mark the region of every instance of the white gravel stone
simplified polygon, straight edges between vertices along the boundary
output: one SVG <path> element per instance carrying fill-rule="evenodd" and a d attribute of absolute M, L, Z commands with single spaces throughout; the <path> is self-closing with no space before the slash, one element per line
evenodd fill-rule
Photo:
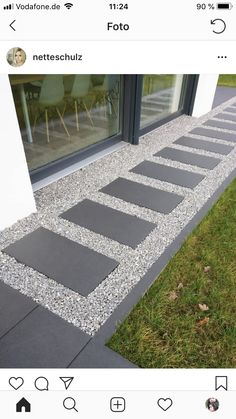
<path fill-rule="evenodd" d="M 141 138 L 138 147 L 127 144 L 124 148 L 105 157 L 50 185 L 35 193 L 38 212 L 18 222 L 11 227 L 1 232 L 0 241 L 0 250 L 41 226 L 47 228 L 94 250 L 119 261 L 119 266 L 86 298 L 59 284 L 55 281 L 18 262 L 0 251 L 0 276 L 3 281 L 69 322 L 80 328 L 89 334 L 94 335 L 115 309 L 145 274 L 152 265 L 213 194 L 219 186 L 230 174 L 236 168 L 236 143 L 234 149 L 229 155 L 224 156 L 198 149 L 191 149 L 172 143 L 178 138 L 187 134 L 194 138 L 200 138 L 217 143 L 228 144 L 224 141 L 188 134 L 193 128 L 199 126 L 208 119 L 213 117 L 231 104 L 235 102 L 236 98 L 232 98 L 202 117 L 197 119 L 184 115 L 162 126 Z M 101 203 L 110 207 L 155 223 L 156 227 L 135 250 L 62 219 L 57 216 L 85 198 Z M 184 196 L 184 200 L 170 213 L 166 215 L 152 211 L 107 195 L 98 190 L 117 178 L 122 177 Z M 166 164 L 170 166 L 202 174 L 206 176 L 193 190 L 129 172 L 129 170 L 145 159 Z M 152 155 L 167 146 L 172 147 L 222 159 L 221 163 L 213 170 L 207 170 L 154 156 Z M 229 131 L 215 128 L 216 131 Z"/>

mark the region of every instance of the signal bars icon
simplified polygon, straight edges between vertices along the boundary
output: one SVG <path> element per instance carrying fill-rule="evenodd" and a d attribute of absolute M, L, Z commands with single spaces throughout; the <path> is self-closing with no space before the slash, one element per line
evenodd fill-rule
<path fill-rule="evenodd" d="M 13 10 L 14 8 L 14 4 L 10 4 L 5 6 L 2 8 L 5 10 Z"/>
<path fill-rule="evenodd" d="M 73 4 L 71 3 L 65 3 L 64 6 L 68 9 L 72 8 Z"/>

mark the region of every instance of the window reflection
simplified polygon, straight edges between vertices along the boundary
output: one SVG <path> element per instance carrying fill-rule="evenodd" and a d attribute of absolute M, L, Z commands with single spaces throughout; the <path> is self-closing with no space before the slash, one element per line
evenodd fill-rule
<path fill-rule="evenodd" d="M 121 81 L 120 75 L 11 75 L 10 78 L 20 129 L 30 171 L 38 168 L 102 140 L 116 135 L 120 130 L 120 118 L 119 114 Z"/>
<path fill-rule="evenodd" d="M 143 83 L 141 115 L 141 128 L 142 128 L 164 118 L 180 109 L 182 105 L 181 100 L 182 94 L 181 96 L 184 77 L 183 75 L 165 75 L 158 74 L 154 75 L 145 75 L 143 79 Z"/>

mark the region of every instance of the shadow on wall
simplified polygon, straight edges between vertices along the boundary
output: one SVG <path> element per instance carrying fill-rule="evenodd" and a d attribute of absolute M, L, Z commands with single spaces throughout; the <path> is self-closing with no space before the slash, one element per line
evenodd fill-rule
<path fill-rule="evenodd" d="M 236 96 L 236 86 L 235 88 L 231 87 L 228 87 L 218 86 L 216 90 L 216 91 L 213 103 L 213 108 L 217 107 L 218 106 L 222 103 L 228 100 L 234 96 Z"/>

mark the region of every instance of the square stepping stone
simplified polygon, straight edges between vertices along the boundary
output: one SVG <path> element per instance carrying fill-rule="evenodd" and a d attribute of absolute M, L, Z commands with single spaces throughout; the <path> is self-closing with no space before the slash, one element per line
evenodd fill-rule
<path fill-rule="evenodd" d="M 6 333 L 27 315 L 35 308 L 37 307 L 37 303 L 20 293 L 20 292 L 1 282 L 0 285 L 0 338 Z"/>
<path fill-rule="evenodd" d="M 78 328 L 68 323 L 64 320 L 42 307 L 38 307 L 34 310 L 23 320 L 14 327 L 11 331 L 1 338 L 0 343 L 0 368 L 66 368 L 70 363 L 89 341 L 91 337 L 83 332 Z"/>
<path fill-rule="evenodd" d="M 149 161 L 144 161 L 129 171 L 135 173 L 159 180 L 189 188 L 193 188 L 203 180 L 204 176 L 200 174 L 190 172 L 185 170 L 179 169 Z"/>
<path fill-rule="evenodd" d="M 211 170 L 219 164 L 221 160 L 216 158 L 210 157 L 189 152 L 171 148 L 167 147 L 155 154 L 155 156 L 162 157 L 166 159 L 168 159 L 181 162 L 182 163 L 192 165 Z"/>
<path fill-rule="evenodd" d="M 192 148 L 201 149 L 212 152 L 220 154 L 225 155 L 229 154 L 234 148 L 234 147 L 228 145 L 215 143 L 214 142 L 198 139 L 196 139 L 188 137 L 182 137 L 177 140 L 174 143 Z"/>
<path fill-rule="evenodd" d="M 122 178 L 119 178 L 109 184 L 105 187 L 101 189 L 101 191 L 112 196 L 116 197 L 128 202 L 159 212 L 166 214 L 170 213 L 185 197 L 179 195 L 161 190 Z"/>
<path fill-rule="evenodd" d="M 199 135 L 212 138 L 223 140 L 223 141 L 236 142 L 236 135 L 234 134 L 228 133 L 221 131 L 214 130 L 201 127 L 197 127 L 199 128 L 196 128 L 190 132 L 192 134 Z"/>
<path fill-rule="evenodd" d="M 156 226 L 155 224 L 141 219 L 135 216 L 130 215 L 89 200 L 85 199 L 61 215 L 61 217 L 69 221 L 112 239 L 131 247 L 134 248 L 145 239 L 145 238 Z"/>
<path fill-rule="evenodd" d="M 227 130 L 236 131 L 236 124 L 224 121 L 220 121 L 216 119 L 214 119 L 206 121 L 203 125 L 207 126 L 216 127 L 214 128 L 219 128 Z"/>
<path fill-rule="evenodd" d="M 233 115 L 225 113 L 222 112 L 222 113 L 215 115 L 216 117 L 220 119 L 227 120 L 231 121 L 236 122 L 236 115 Z"/>
<path fill-rule="evenodd" d="M 90 293 L 118 266 L 118 262 L 66 238 L 59 235 L 44 228 L 39 228 L 21 239 L 4 249 L 4 252 L 13 257 L 18 261 L 33 268 L 39 272 L 49 277 L 86 297 Z"/>

